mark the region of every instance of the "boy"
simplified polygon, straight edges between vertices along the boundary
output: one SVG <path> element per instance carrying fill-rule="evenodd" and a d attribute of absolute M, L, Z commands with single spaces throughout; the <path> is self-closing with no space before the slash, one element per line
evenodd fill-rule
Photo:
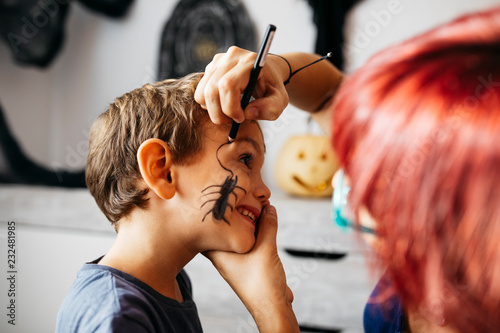
<path fill-rule="evenodd" d="M 107 254 L 85 265 L 80 271 L 58 314 L 56 332 L 202 332 L 196 308 L 190 294 L 190 282 L 183 268 L 197 253 L 212 250 L 245 253 L 251 250 L 255 243 L 255 228 L 262 210 L 269 202 L 270 192 L 263 182 L 260 173 L 264 159 L 263 137 L 257 122 L 246 121 L 241 125 L 237 139 L 231 144 L 226 143 L 230 125 L 216 125 L 209 121 L 208 113 L 194 101 L 194 91 L 202 75 L 198 72 L 177 80 L 167 80 L 139 88 L 116 99 L 96 121 L 91 129 L 89 151 L 86 172 L 86 183 L 100 208 L 113 225 L 117 233 L 116 241 Z"/>

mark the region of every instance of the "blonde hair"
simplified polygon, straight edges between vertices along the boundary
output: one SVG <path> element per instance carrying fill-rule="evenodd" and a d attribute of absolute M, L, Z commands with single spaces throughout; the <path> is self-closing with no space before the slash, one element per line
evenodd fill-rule
<path fill-rule="evenodd" d="M 135 207 L 147 208 L 147 199 L 143 197 L 148 193 L 148 189 L 137 188 L 137 180 L 141 178 L 136 155 L 139 147 L 146 139 L 157 138 L 166 142 L 172 153 L 173 162 L 179 164 L 188 163 L 191 157 L 202 148 L 202 126 L 209 116 L 194 100 L 194 92 L 203 73 L 194 73 L 179 79 L 171 79 L 143 86 L 117 98 L 104 113 L 99 116 L 93 125 L 90 134 L 89 151 L 86 170 L 86 184 L 101 210 L 116 229 L 116 222 L 126 215 Z"/>

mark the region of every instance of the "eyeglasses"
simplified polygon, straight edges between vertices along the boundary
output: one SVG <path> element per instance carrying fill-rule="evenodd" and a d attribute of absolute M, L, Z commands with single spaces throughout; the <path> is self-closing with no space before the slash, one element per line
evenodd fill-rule
<path fill-rule="evenodd" d="M 332 198 L 332 219 L 336 225 L 345 230 L 349 228 L 365 233 L 372 234 L 376 234 L 375 230 L 371 228 L 363 226 L 360 224 L 355 222 L 355 216 L 350 206 L 349 206 L 347 198 L 351 188 L 349 186 L 343 170 L 339 170 L 334 180 L 334 190 Z"/>

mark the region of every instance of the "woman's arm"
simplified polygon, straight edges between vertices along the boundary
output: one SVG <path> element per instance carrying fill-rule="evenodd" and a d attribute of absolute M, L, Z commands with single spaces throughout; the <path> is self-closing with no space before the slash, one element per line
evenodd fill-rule
<path fill-rule="evenodd" d="M 333 65 L 328 61 L 324 60 L 301 70 L 298 73 L 294 74 L 286 88 L 289 95 L 289 100 L 291 104 L 302 110 L 310 112 L 312 117 L 323 129 L 327 133 L 329 133 L 332 113 L 330 108 L 334 96 L 344 77 L 344 75 Z M 317 60 L 320 56 L 313 54 L 301 53 L 281 54 L 290 64 L 293 72 L 294 71 Z"/>

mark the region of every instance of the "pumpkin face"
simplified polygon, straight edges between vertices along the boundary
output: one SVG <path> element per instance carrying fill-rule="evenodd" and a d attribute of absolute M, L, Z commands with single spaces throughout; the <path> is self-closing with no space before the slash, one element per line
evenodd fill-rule
<path fill-rule="evenodd" d="M 338 168 L 338 162 L 330 143 L 329 139 L 325 136 L 318 136 L 306 135 L 304 136 L 294 136 L 285 144 L 277 160 L 275 170 L 275 174 L 278 185 L 285 191 L 291 194 L 303 196 L 314 197 L 331 196 L 333 191 L 331 182 L 334 175 Z"/>

